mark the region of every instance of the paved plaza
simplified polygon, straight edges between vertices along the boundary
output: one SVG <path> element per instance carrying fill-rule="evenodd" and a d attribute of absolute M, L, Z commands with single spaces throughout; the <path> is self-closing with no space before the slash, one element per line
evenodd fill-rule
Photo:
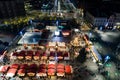
<path fill-rule="evenodd" d="M 24 35 L 20 35 L 23 37 L 19 40 L 18 44 L 38 44 L 38 43 L 41 38 L 41 34 L 43 33 L 39 32 L 26 32 Z"/>

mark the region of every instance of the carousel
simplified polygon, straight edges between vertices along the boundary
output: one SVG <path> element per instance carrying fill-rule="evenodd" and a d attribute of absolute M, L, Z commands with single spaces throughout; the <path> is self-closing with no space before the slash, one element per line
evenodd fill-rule
<path fill-rule="evenodd" d="M 69 43 L 74 47 L 84 47 L 86 45 L 85 42 L 82 37 L 78 36 L 74 37 L 74 39 Z"/>
<path fill-rule="evenodd" d="M 80 45 L 80 38 L 79 37 L 75 37 L 70 43 L 71 45 L 75 47 L 79 47 Z"/>

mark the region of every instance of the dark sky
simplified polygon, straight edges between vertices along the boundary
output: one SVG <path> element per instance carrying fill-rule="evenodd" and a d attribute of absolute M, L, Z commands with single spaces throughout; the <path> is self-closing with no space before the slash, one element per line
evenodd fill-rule
<path fill-rule="evenodd" d="M 77 4 L 79 8 L 82 8 L 86 10 L 91 9 L 97 8 L 102 10 L 104 11 L 108 10 L 106 11 L 112 11 L 110 12 L 114 11 L 112 12 L 116 11 L 114 12 L 120 12 L 120 0 L 75 0 L 79 3 Z"/>

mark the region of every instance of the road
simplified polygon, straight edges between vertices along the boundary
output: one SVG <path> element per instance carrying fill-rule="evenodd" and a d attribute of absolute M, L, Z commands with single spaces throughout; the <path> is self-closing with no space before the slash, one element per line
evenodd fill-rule
<path fill-rule="evenodd" d="M 10 43 L 13 39 L 15 35 L 4 32 L 1 31 L 0 36 L 0 40 L 4 43 L 4 42 L 8 42 L 10 45 Z M 4 51 L 4 50 L 7 46 L 4 45 L 4 44 L 0 44 L 0 52 L 3 51 Z"/>
<path fill-rule="evenodd" d="M 115 44 L 119 43 L 120 39 L 120 32 L 114 31 L 104 31 L 106 32 L 100 31 L 88 30 L 86 26 L 85 25 L 83 29 L 85 30 L 84 33 L 88 34 L 88 35 L 91 39 L 89 40 L 91 40 L 93 44 L 101 55 L 103 59 L 103 64 L 104 62 L 104 60 L 106 56 L 110 56 L 110 60 L 108 60 L 108 62 L 104 64 L 105 68 L 105 71 L 108 71 L 108 75 L 106 76 L 105 76 L 107 80 L 119 80 L 119 78 L 118 78 L 120 75 L 120 71 L 118 71 L 117 66 L 117 64 L 120 64 L 120 59 L 115 55 L 116 47 L 117 45 Z"/>

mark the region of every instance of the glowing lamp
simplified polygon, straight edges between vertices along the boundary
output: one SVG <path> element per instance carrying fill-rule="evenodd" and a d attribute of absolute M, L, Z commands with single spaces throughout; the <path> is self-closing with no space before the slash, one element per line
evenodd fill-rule
<path fill-rule="evenodd" d="M 55 31 L 55 35 L 57 36 L 60 35 L 60 31 Z"/>

